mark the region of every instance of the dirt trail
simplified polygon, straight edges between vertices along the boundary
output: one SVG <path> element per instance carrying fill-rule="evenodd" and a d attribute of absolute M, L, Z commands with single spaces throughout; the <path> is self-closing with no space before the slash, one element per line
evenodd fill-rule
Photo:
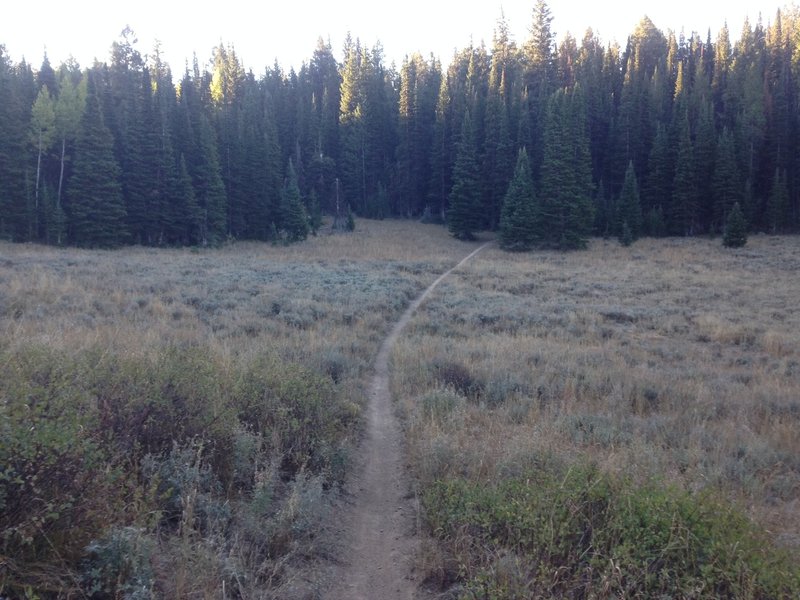
<path fill-rule="evenodd" d="M 388 362 L 393 345 L 415 312 L 435 288 L 449 275 L 490 244 L 484 244 L 471 253 L 455 266 L 437 278 L 406 310 L 383 342 L 375 360 L 373 377 L 370 385 L 366 435 L 359 452 L 365 460 L 352 485 L 353 505 L 343 524 L 349 528 L 347 550 L 341 559 L 344 564 L 335 577 L 331 591 L 324 596 L 329 600 L 406 600 L 418 597 L 418 585 L 414 580 L 412 561 L 420 545 L 415 530 L 416 510 L 405 471 L 401 431 L 393 410 L 389 388 Z"/>

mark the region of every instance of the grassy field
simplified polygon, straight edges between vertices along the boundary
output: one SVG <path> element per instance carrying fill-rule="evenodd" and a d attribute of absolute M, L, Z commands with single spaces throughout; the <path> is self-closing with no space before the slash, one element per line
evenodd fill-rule
<path fill-rule="evenodd" d="M 344 478 L 363 423 L 364 380 L 384 333 L 419 290 L 463 254 L 463 245 L 448 238 L 440 227 L 363 221 L 353 235 L 322 235 L 290 248 L 248 243 L 201 251 L 139 249 L 102 252 L 0 244 L 0 596 L 149 598 L 304 597 L 304 568 L 331 549 L 320 535 L 339 483 Z"/>
<path fill-rule="evenodd" d="M 508 254 L 491 247 L 442 284 L 423 306 L 391 357 L 392 386 L 403 421 L 429 538 L 418 563 L 430 584 L 454 598 L 603 597 L 790 597 L 799 590 L 800 512 L 800 238 L 758 236 L 740 251 L 724 250 L 718 240 L 642 240 L 629 248 L 595 239 L 587 252 Z M 334 551 L 322 532 L 363 426 L 364 384 L 378 345 L 411 298 L 473 247 L 451 239 L 443 228 L 406 222 L 359 222 L 355 235 L 321 236 L 288 248 L 246 243 L 199 251 L 134 249 L 104 252 L 0 244 L 0 596 L 38 597 L 315 598 L 307 567 Z"/>
<path fill-rule="evenodd" d="M 763 549 L 775 543 L 797 558 L 800 547 L 800 288 L 800 239 L 756 237 L 742 250 L 733 252 L 710 240 L 643 240 L 629 248 L 596 239 L 587 252 L 508 254 L 495 249 L 484 252 L 457 276 L 448 279 L 421 311 L 393 355 L 393 390 L 401 403 L 431 534 L 439 539 L 419 561 L 431 580 L 445 587 L 455 583 L 465 598 L 498 598 L 567 595 L 577 597 L 792 597 L 798 589 L 772 583 L 775 572 L 797 585 L 798 564 Z M 703 574 L 703 544 L 715 547 L 715 567 Z"/>

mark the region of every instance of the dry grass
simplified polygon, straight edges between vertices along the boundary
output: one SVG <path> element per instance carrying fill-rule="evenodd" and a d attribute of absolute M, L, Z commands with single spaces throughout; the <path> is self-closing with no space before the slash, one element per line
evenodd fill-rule
<path fill-rule="evenodd" d="M 318 352 L 342 346 L 366 361 L 371 355 L 365 344 L 377 343 L 385 326 L 427 280 L 461 254 L 461 246 L 447 238 L 440 228 L 421 225 L 414 228 L 400 222 L 361 222 L 355 235 L 320 235 L 307 243 L 282 248 L 259 244 L 237 244 L 214 250 L 162 250 L 134 248 L 112 252 L 99 252 L 31 246 L 0 245 L 0 334 L 7 344 L 27 343 L 36 340 L 72 348 L 99 343 L 133 352 L 144 351 L 151 345 L 199 339 L 226 354 L 238 354 L 268 342 L 287 355 Z"/>
<path fill-rule="evenodd" d="M 715 490 L 744 508 L 781 545 L 800 550 L 800 311 L 796 310 L 800 292 L 800 238 L 758 236 L 739 252 L 723 249 L 717 240 L 643 240 L 628 248 L 600 240 L 593 241 L 588 252 L 509 254 L 494 250 L 484 252 L 443 286 L 426 304 L 395 351 L 393 389 L 406 416 L 412 454 L 423 489 L 438 480 L 456 476 L 476 481 L 494 481 L 552 461 L 562 464 L 593 462 L 607 472 L 642 482 L 656 479 L 691 491 Z"/>
<path fill-rule="evenodd" d="M 322 235 L 289 247 L 244 243 L 216 249 L 161 250 L 138 248 L 102 252 L 0 243 L 0 367 L 7 373 L 33 372 L 35 380 L 0 382 L 0 427 L 18 428 L 17 416 L 25 420 L 24 395 L 33 393 L 76 400 L 74 431 L 84 431 L 82 419 L 100 410 L 103 422 L 131 429 L 130 456 L 122 455 L 94 424 L 85 443 L 103 449 L 102 460 L 112 460 L 109 471 L 124 482 L 85 519 L 96 529 L 98 518 L 107 520 L 108 534 L 95 530 L 54 542 L 59 558 L 33 540 L 26 551 L 38 564 L 0 560 L 0 595 L 14 594 L 27 584 L 47 598 L 46 589 L 62 587 L 67 596 L 81 578 L 78 551 L 91 539 L 95 587 L 122 577 L 170 597 L 222 597 L 222 589 L 248 597 L 296 597 L 308 592 L 299 573 L 308 561 L 332 551 L 320 535 L 335 487 L 328 486 L 343 475 L 339 445 L 352 447 L 358 438 L 365 377 L 385 332 L 419 290 L 463 254 L 463 247 L 439 227 L 397 222 L 362 222 L 353 235 Z M 188 424 L 156 457 L 143 452 L 155 441 L 153 430 L 169 430 L 170 423 L 147 421 L 156 409 L 177 419 L 186 411 Z M 298 403 L 292 410 L 314 410 L 310 413 L 263 414 L 262 385 L 274 386 L 273 397 L 294 397 Z M 322 468 L 295 454 L 301 436 L 324 456 Z M 69 442 L 56 435 L 44 441 L 71 458 L 66 471 L 80 469 Z M 8 555 L 5 544 L 23 534 L 0 531 L 0 555 Z M 175 410 L 161 394 L 174 394 L 187 408 Z M 56 518 L 42 534 L 51 540 L 61 524 Z M 316 432 L 303 429 L 309 418 L 336 420 L 315 424 Z M 55 490 L 78 480 L 68 477 L 50 481 Z M 206 413 L 212 416 L 211 431 L 196 427 Z M 316 404 L 306 406 L 306 393 L 320 394 Z M 34 516 L 26 531 L 36 531 L 42 517 Z M 173 372 L 182 365 L 197 371 L 187 374 Z M 60 357 L 70 357 L 63 365 L 47 365 Z M 266 423 L 272 428 L 259 433 L 255 428 Z M 285 370 L 286 383 L 275 380 Z"/>
<path fill-rule="evenodd" d="M 800 292 L 800 239 L 756 236 L 743 251 L 727 251 L 711 240 L 642 240 L 629 249 L 595 239 L 588 252 L 512 254 L 489 248 L 436 289 L 394 351 L 392 386 L 406 420 L 410 451 L 422 488 L 453 475 L 488 482 L 525 474 L 529 469 L 591 461 L 603 470 L 644 482 L 656 478 L 689 490 L 714 490 L 742 506 L 779 543 L 796 551 L 800 542 L 800 313 L 795 308 Z M 259 365 L 300 365 L 286 373 L 319 375 L 333 388 L 346 439 L 357 439 L 364 380 L 381 338 L 411 298 L 470 249 L 438 227 L 401 222 L 359 222 L 356 235 L 323 235 L 289 248 L 242 243 L 208 251 L 133 249 L 105 252 L 0 244 L 0 359 L 24 356 L 34 347 L 46 347 L 56 356 L 88 356 L 80 369 L 148 368 L 174 350 L 189 353 L 172 365 L 195 365 L 199 383 L 212 387 L 222 413 L 231 401 L 262 380 Z M 217 501 L 195 441 L 132 468 L 189 479 L 169 527 L 156 535 L 149 509 L 153 490 L 121 488 L 113 505 L 122 511 L 111 535 L 99 540 L 98 556 L 107 558 L 120 548 L 157 548 L 149 560 L 155 587 L 167 596 L 221 595 L 221 589 L 251 597 L 303 597 L 314 590 L 298 576 L 298 567 L 331 549 L 320 545 L 330 493 L 319 476 L 302 470 L 298 479 L 282 481 L 276 456 L 253 462 L 250 482 L 243 495 Z M 257 456 L 262 445 L 277 444 L 234 422 L 228 436 L 238 456 Z M 37 566 L 39 580 L 69 586 L 77 572 L 57 563 Z M 430 547 L 428 568 L 444 580 L 453 573 L 450 551 Z M 23 571 L 27 565 L 0 563 L 0 594 Z M 74 383 L 72 375 L 56 372 L 58 382 Z"/>

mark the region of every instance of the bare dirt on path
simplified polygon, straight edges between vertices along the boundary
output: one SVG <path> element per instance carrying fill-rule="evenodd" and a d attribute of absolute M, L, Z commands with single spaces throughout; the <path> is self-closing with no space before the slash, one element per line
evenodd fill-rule
<path fill-rule="evenodd" d="M 360 449 L 363 462 L 350 485 L 353 501 L 341 523 L 348 532 L 340 560 L 343 564 L 331 578 L 331 590 L 322 596 L 328 600 L 406 600 L 424 597 L 413 570 L 413 561 L 420 545 L 416 524 L 417 509 L 406 472 L 401 429 L 393 409 L 389 387 L 389 358 L 395 342 L 421 304 L 445 278 L 485 248 L 488 243 L 476 249 L 455 266 L 441 275 L 411 303 L 383 342 L 374 362 L 374 374 L 370 383 L 366 434 Z"/>

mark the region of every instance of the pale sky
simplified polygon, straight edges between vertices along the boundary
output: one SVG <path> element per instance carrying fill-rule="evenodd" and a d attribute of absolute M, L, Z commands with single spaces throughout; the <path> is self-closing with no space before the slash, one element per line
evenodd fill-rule
<path fill-rule="evenodd" d="M 347 31 L 370 47 L 379 39 L 384 46 L 386 62 L 400 64 L 404 55 L 419 51 L 426 57 L 432 52 L 448 65 L 454 50 L 484 40 L 488 46 L 502 7 L 518 45 L 527 39 L 535 0 L 482 0 L 477 2 L 446 0 L 402 0 L 394 4 L 377 0 L 286 0 L 259 2 L 224 0 L 211 3 L 164 0 L 105 1 L 87 0 L 7 0 L 0 23 L 0 42 L 16 62 L 24 56 L 38 70 L 45 48 L 54 67 L 72 54 L 83 67 L 90 66 L 95 57 L 107 62 L 110 47 L 127 23 L 138 36 L 140 53 L 150 53 L 155 39 L 161 40 L 163 56 L 178 76 L 195 51 L 202 65 L 206 64 L 215 45 L 232 43 L 245 67 L 259 74 L 276 60 L 287 70 L 309 60 L 320 36 L 330 40 L 338 60 Z M 782 1 L 766 0 L 662 0 L 657 2 L 581 0 L 550 0 L 549 5 L 554 18 L 553 29 L 559 37 L 569 30 L 579 41 L 589 25 L 606 42 L 616 39 L 623 47 L 627 36 L 646 13 L 662 31 L 698 31 L 704 40 L 709 27 L 713 38 L 726 19 L 734 41 L 738 37 L 746 15 L 754 25 L 761 12 L 765 24 L 772 20 Z"/>

